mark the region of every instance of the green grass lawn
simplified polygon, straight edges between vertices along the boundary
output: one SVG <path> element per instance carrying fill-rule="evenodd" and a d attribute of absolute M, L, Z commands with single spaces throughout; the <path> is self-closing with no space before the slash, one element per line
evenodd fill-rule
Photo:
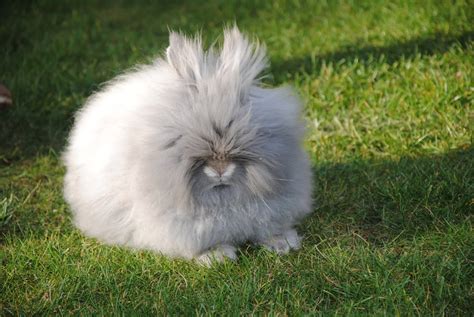
<path fill-rule="evenodd" d="M 225 315 L 250 314 L 295 315 L 474 315 L 474 150 L 472 146 L 474 85 L 474 1 L 247 1 L 45 1 L 0 3 L 0 80 L 12 90 L 15 106 L 0 113 L 0 315 L 112 314 L 206 314 Z M 245 33 L 257 36 L 267 44 L 272 66 L 268 85 L 292 84 L 306 101 L 305 114 L 308 120 L 307 148 L 311 155 L 316 183 L 314 213 L 298 229 L 305 236 L 302 250 L 282 257 L 251 246 L 243 247 L 237 263 L 227 263 L 209 269 L 181 260 L 171 260 L 155 254 L 107 246 L 85 237 L 71 225 L 71 217 L 61 192 L 64 169 L 59 158 L 75 111 L 100 84 L 135 64 L 149 62 L 167 47 L 168 28 L 193 33 L 201 29 L 209 44 L 220 34 L 224 25 L 235 21 Z"/>

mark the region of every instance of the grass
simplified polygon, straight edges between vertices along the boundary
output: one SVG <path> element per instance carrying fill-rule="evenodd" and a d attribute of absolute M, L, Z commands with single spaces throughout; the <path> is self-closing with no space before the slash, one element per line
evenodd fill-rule
<path fill-rule="evenodd" d="M 0 315 L 102 314 L 217 315 L 257 314 L 286 315 L 471 315 L 474 311 L 474 149 L 472 145 L 473 119 L 474 3 L 470 1 L 356 1 L 208 1 L 204 2 L 46 1 L 0 3 L 0 80 L 12 90 L 15 106 L 0 113 Z M 269 85 L 294 84 L 306 102 L 305 114 L 309 123 L 306 146 L 312 157 L 315 180 L 315 212 L 298 229 L 304 236 L 303 250 L 281 257 L 251 246 L 243 247 L 238 261 L 208 269 L 180 260 L 171 260 L 155 254 L 107 246 L 81 235 L 71 224 L 69 211 L 60 193 L 64 171 L 59 157 L 76 110 L 100 84 L 135 64 L 149 61 L 166 47 L 168 27 L 191 33 L 201 29 L 209 42 L 221 33 L 222 26 L 235 20 L 243 31 L 257 36 L 267 44 L 272 66 Z"/>

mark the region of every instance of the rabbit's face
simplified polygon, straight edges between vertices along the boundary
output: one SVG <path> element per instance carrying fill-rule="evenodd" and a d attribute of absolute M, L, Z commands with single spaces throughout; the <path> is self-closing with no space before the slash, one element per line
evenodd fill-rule
<path fill-rule="evenodd" d="M 254 197 L 262 197 L 276 189 L 273 181 L 279 175 L 273 175 L 272 170 L 275 163 L 270 154 L 275 154 L 267 151 L 268 139 L 258 128 L 249 123 L 249 116 L 245 114 L 224 121 L 225 124 L 220 125 L 215 122 L 197 122 L 193 120 L 193 124 L 189 124 L 187 131 L 172 144 L 178 157 L 176 161 L 180 166 L 175 170 L 184 170 L 188 190 L 195 201 L 202 204 L 232 202 L 243 199 L 248 200 Z"/>
<path fill-rule="evenodd" d="M 259 79 L 257 78 L 267 65 L 264 46 L 250 44 L 236 27 L 225 33 L 223 46 L 219 51 L 214 47 L 205 52 L 200 39 L 190 39 L 175 33 L 170 35 L 170 45 L 166 52 L 167 63 L 175 85 L 168 84 L 166 94 L 172 93 L 174 86 L 176 91 L 168 100 L 171 119 L 167 125 L 173 130 L 170 137 L 162 148 L 166 150 L 162 155 L 171 154 L 169 162 L 177 166 L 166 165 L 166 171 L 161 174 L 178 179 L 174 183 L 196 202 L 203 204 L 220 204 L 263 197 L 278 190 L 280 180 L 286 179 L 285 168 L 293 150 L 288 144 L 293 144 L 294 139 L 287 143 L 289 133 L 282 133 L 283 128 L 274 120 L 264 120 L 266 114 L 253 105 L 263 101 L 262 93 L 255 94 Z"/>

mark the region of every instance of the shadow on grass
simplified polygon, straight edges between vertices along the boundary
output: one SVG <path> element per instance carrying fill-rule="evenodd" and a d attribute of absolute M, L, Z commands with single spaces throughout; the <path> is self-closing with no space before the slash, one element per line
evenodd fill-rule
<path fill-rule="evenodd" d="M 398 42 L 391 45 L 383 46 L 376 46 L 372 45 L 360 47 L 356 46 L 350 46 L 342 47 L 337 51 L 319 55 L 295 58 L 272 62 L 272 70 L 278 83 L 285 79 L 284 74 L 301 72 L 308 73 L 318 73 L 323 64 L 349 62 L 357 60 L 359 63 L 368 64 L 375 62 L 381 61 L 389 64 L 393 64 L 401 59 L 411 59 L 418 55 L 431 55 L 446 52 L 454 45 L 458 45 L 462 48 L 466 48 L 468 44 L 474 40 L 474 31 L 467 31 L 460 34 L 456 34 L 436 33 L 429 35 L 412 39 L 404 42 Z"/>
<path fill-rule="evenodd" d="M 315 182 L 315 212 L 308 222 L 310 241 L 317 243 L 321 236 L 334 237 L 346 233 L 357 233 L 370 243 L 374 245 L 382 244 L 399 236 L 412 237 L 434 228 L 442 230 L 453 224 L 466 222 L 474 210 L 474 148 L 466 146 L 445 154 L 411 158 L 406 156 L 398 161 L 355 161 L 347 163 L 321 165 L 314 168 Z"/>
<path fill-rule="evenodd" d="M 466 222 L 473 211 L 474 183 L 474 148 L 467 146 L 446 154 L 412 158 L 403 158 L 398 161 L 370 161 L 358 160 L 346 163 L 318 165 L 314 167 L 315 183 L 315 212 L 301 225 L 301 232 L 306 236 L 305 243 L 311 244 L 318 243 L 322 238 L 336 238 L 345 234 L 357 233 L 374 246 L 378 246 L 399 236 L 410 238 L 432 229 L 443 230 L 449 226 Z M 13 240 L 31 238 L 44 239 L 53 232 L 68 232 L 72 227 L 68 211 L 60 197 L 56 197 L 56 211 L 40 210 L 41 203 L 34 200 L 43 195 L 39 192 L 30 197 L 29 204 L 20 208 L 14 208 L 15 212 L 10 220 L 0 231 L 0 241 L 8 237 Z M 11 189 L 12 193 L 20 191 L 21 184 L 16 184 Z M 39 190 L 48 191 L 47 187 Z"/>

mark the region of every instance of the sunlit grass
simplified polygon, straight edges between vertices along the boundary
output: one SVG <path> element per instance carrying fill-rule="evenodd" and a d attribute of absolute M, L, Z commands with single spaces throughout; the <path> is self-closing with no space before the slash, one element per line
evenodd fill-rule
<path fill-rule="evenodd" d="M 39 1 L 34 4 L 15 2 L 0 5 L 0 81 L 12 90 L 15 106 L 0 113 L 0 311 L 2 315 L 30 314 L 200 314 L 231 315 L 256 313 L 288 315 L 317 314 L 368 315 L 469 315 L 473 312 L 474 282 L 474 234 L 472 224 L 474 205 L 474 151 L 472 147 L 473 112 L 474 14 L 472 2 L 417 1 L 299 1 L 216 1 L 198 2 L 60 1 Z M 180 260 L 171 260 L 155 254 L 107 246 L 82 236 L 71 224 L 68 208 L 61 197 L 63 169 L 59 158 L 76 110 L 100 84 L 135 64 L 149 61 L 166 47 L 168 27 L 190 33 L 201 30 L 209 43 L 221 34 L 223 25 L 236 22 L 243 31 L 267 43 L 272 67 L 266 85 L 293 84 L 306 102 L 305 115 L 309 126 L 305 145 L 311 154 L 315 179 L 315 212 L 298 229 L 304 236 L 303 249 L 282 258 L 253 246 L 243 246 L 238 261 L 208 269 Z"/>

